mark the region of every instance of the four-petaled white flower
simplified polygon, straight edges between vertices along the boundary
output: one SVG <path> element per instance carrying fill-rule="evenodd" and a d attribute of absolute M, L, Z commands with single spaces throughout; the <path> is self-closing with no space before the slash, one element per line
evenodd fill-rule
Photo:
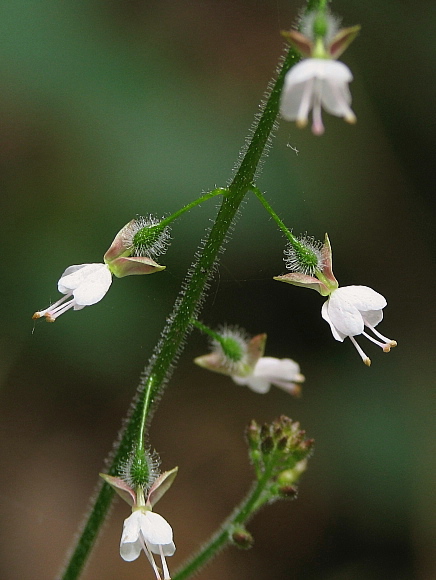
<path fill-rule="evenodd" d="M 74 265 L 67 268 L 62 275 L 58 283 L 58 291 L 65 295 L 59 300 L 44 310 L 36 312 L 33 316 L 34 319 L 45 316 L 46 320 L 50 322 L 54 322 L 58 316 L 70 309 L 79 310 L 87 306 L 92 305 L 100 301 L 108 291 L 112 281 L 112 275 L 108 265 L 95 263 L 97 264 L 90 264 Z"/>
<path fill-rule="evenodd" d="M 170 580 L 170 574 L 165 558 L 174 554 L 176 549 L 173 539 L 173 532 L 169 523 L 160 515 L 152 511 L 153 507 L 169 488 L 172 484 L 177 474 L 177 467 L 169 471 L 163 473 L 154 480 L 145 498 L 144 489 L 140 486 L 135 489 L 123 479 L 105 474 L 99 474 L 132 508 L 132 513 L 124 522 L 122 535 L 120 543 L 120 554 L 123 559 L 128 562 L 136 560 L 143 550 L 153 569 L 157 580 Z M 153 554 L 159 555 L 161 559 L 163 578 L 154 560 Z"/>
<path fill-rule="evenodd" d="M 342 342 L 346 336 L 350 338 L 365 364 L 370 365 L 371 361 L 358 344 L 354 337 L 361 334 L 380 347 L 386 352 L 397 345 L 396 341 L 389 339 L 377 331 L 375 327 L 383 318 L 382 310 L 387 304 L 386 298 L 367 286 L 348 286 L 338 288 L 332 292 L 322 308 L 322 316 L 329 324 L 333 335 L 335 339 Z M 364 331 L 366 326 L 377 338 L 373 337 Z"/>
<path fill-rule="evenodd" d="M 347 84 L 353 79 L 351 72 L 347 66 L 341 62 L 327 59 L 311 58 L 302 61 L 290 69 L 286 76 L 281 100 L 280 111 L 284 119 L 296 122 L 299 127 L 307 126 L 309 111 L 313 109 L 313 117 L 312 132 L 317 135 L 321 135 L 324 131 L 321 113 L 321 107 L 331 114 L 342 117 L 349 123 L 353 123 L 357 120 L 350 107 L 351 101 L 351 95 Z"/>
<path fill-rule="evenodd" d="M 280 359 L 272 357 L 261 357 L 255 365 L 251 374 L 243 377 L 235 375 L 231 375 L 234 382 L 240 385 L 246 385 L 252 390 L 258 393 L 268 393 L 272 384 L 295 396 L 299 395 L 301 391 L 300 383 L 304 381 L 305 377 L 301 374 L 299 365 L 291 359 Z"/>
<path fill-rule="evenodd" d="M 120 555 L 126 561 L 132 561 L 137 559 L 143 550 L 153 568 L 157 579 L 160 579 L 160 574 L 154 561 L 152 554 L 160 555 L 162 564 L 163 576 L 164 580 L 170 579 L 170 574 L 164 557 L 173 555 L 176 549 L 173 540 L 173 534 L 171 526 L 163 517 L 149 509 L 143 508 L 136 508 L 132 513 L 124 522 L 123 531 L 120 544 Z"/>

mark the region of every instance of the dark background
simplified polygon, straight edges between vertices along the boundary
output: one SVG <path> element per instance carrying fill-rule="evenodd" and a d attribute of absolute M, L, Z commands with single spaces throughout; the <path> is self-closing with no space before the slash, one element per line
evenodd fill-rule
<path fill-rule="evenodd" d="M 362 24 L 362 33 L 342 58 L 353 69 L 353 108 L 359 120 L 355 128 L 325 114 L 326 134 L 320 138 L 282 122 L 258 185 L 294 233 L 307 232 L 321 239 L 327 230 L 333 245 L 335 273 L 342 285 L 361 284 L 373 287 L 389 299 L 380 330 L 400 344 L 388 356 L 363 339 L 359 340 L 374 363 L 365 368 L 350 342 L 337 343 L 319 314 L 323 300 L 318 294 L 272 281 L 272 276 L 284 273 L 282 236 L 254 198 L 249 197 L 213 284 L 201 318 L 210 325 L 239 323 L 252 333 L 268 332 L 267 355 L 296 358 L 307 378 L 300 401 L 275 388 L 263 397 L 192 365 L 192 358 L 208 351 L 205 338 L 193 334 L 152 424 L 151 443 L 161 454 L 163 470 L 179 465 L 177 482 L 157 508 L 172 524 L 178 550 L 169 563 L 172 570 L 213 531 L 244 494 L 252 477 L 242 433 L 250 418 L 268 422 L 283 412 L 297 420 L 318 443 L 296 502 L 276 504 L 262 511 L 249 525 L 256 545 L 249 553 L 229 548 L 199 575 L 198 579 L 359 580 L 434 578 L 432 552 L 435 537 L 433 393 L 434 273 L 432 228 L 434 201 L 436 6 L 434 1 L 336 1 L 333 7 L 347 25 Z M 172 246 L 161 261 L 168 269 L 159 275 L 116 280 L 102 303 L 77 313 L 69 312 L 53 325 L 31 322 L 31 314 L 57 299 L 56 281 L 68 265 L 100 261 L 116 232 L 136 214 L 168 214 L 215 186 L 225 185 L 265 88 L 284 46 L 279 31 L 292 25 L 301 4 L 284 0 L 96 1 L 10 0 L 1 7 L 0 162 L 1 166 L 2 318 L 0 341 L 1 412 L 0 577 L 4 580 L 44 580 L 56 577 L 143 368 L 160 333 L 194 251 L 216 211 L 214 200 L 202 205 L 174 225 Z M 130 510 L 118 502 L 83 579 L 153 578 L 144 556 L 129 565 L 117 553 L 122 523 Z"/>

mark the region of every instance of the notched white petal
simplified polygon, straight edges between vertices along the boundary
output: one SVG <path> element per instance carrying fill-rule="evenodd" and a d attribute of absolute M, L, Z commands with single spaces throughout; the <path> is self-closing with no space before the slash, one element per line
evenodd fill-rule
<path fill-rule="evenodd" d="M 170 525 L 163 517 L 156 513 L 148 511 L 145 514 L 141 512 L 140 527 L 141 525 L 141 532 L 145 541 L 150 544 L 155 546 L 168 544 L 172 543 L 173 537 L 172 529 Z"/>
<path fill-rule="evenodd" d="M 291 359 L 280 359 L 273 357 L 261 357 L 257 362 L 252 373 L 246 377 L 231 376 L 235 383 L 248 386 L 252 390 L 261 394 L 267 393 L 272 385 L 276 386 L 294 395 L 299 395 L 301 390 L 298 384 L 304 381 L 304 377 L 300 372 L 299 364 Z"/>
<path fill-rule="evenodd" d="M 358 309 L 346 296 L 339 295 L 340 288 L 332 293 L 327 303 L 327 309 L 330 321 L 338 331 L 346 336 L 354 336 L 362 333 L 364 328 L 364 321 Z"/>
<path fill-rule="evenodd" d="M 132 561 L 138 558 L 141 551 L 140 532 L 141 528 L 140 521 L 140 512 L 134 511 L 124 522 L 123 531 L 120 544 L 120 556 L 126 561 Z"/>
<path fill-rule="evenodd" d="M 369 287 L 357 285 L 350 285 L 352 286 L 341 287 L 336 291 L 345 299 L 353 303 L 360 311 L 377 310 L 384 308 L 387 304 L 386 299 L 380 294 Z"/>
<path fill-rule="evenodd" d="M 248 386 L 251 390 L 260 394 L 268 393 L 271 387 L 271 383 L 267 379 L 250 375 L 252 376 L 244 377 L 232 376 L 233 381 L 237 384 L 243 386 Z"/>
<path fill-rule="evenodd" d="M 76 303 L 81 306 L 87 306 L 92 305 L 100 301 L 108 291 L 112 281 L 112 275 L 107 265 L 103 264 L 94 264 L 99 267 L 89 271 L 86 277 L 73 293 Z"/>
<path fill-rule="evenodd" d="M 326 301 L 323 305 L 321 310 L 322 318 L 327 321 L 330 326 L 333 335 L 336 340 L 341 342 L 345 339 L 347 335 L 339 332 L 331 321 L 328 310 L 328 301 Z"/>
<path fill-rule="evenodd" d="M 365 286 L 349 286 L 334 290 L 322 308 L 322 316 L 329 324 L 335 339 L 342 342 L 345 337 L 349 337 L 366 365 L 370 366 L 371 362 L 369 358 L 356 341 L 354 337 L 361 334 L 373 343 L 380 347 L 384 352 L 388 352 L 397 345 L 396 341 L 384 336 L 374 328 L 383 318 L 382 310 L 387 304 L 386 299 L 380 294 Z M 365 327 L 371 331 L 374 336 L 365 331 Z"/>

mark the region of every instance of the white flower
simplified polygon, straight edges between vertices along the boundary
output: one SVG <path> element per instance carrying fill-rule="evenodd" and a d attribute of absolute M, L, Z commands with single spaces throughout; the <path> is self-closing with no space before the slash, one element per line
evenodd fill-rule
<path fill-rule="evenodd" d="M 226 353 L 222 345 L 222 341 L 214 340 L 211 353 L 195 358 L 194 362 L 203 368 L 230 376 L 236 384 L 248 386 L 253 391 L 263 394 L 268 392 L 272 384 L 295 396 L 300 395 L 301 391 L 300 385 L 296 384 L 304 381 L 305 377 L 301 374 L 299 364 L 290 359 L 280 359 L 272 357 L 263 357 L 266 342 L 267 334 L 259 334 L 250 339 L 242 329 L 226 327 L 222 332 L 222 338 L 226 340 L 225 347 L 228 351 L 232 340 L 235 348 L 230 352 L 239 352 L 239 360 L 233 360 Z"/>
<path fill-rule="evenodd" d="M 54 322 L 58 316 L 70 309 L 79 310 L 87 306 L 92 305 L 100 301 L 104 296 L 110 287 L 112 280 L 112 274 L 107 264 L 94 263 L 90 264 L 74 265 L 67 268 L 62 275 L 58 283 L 58 289 L 64 296 L 46 309 L 42 311 L 35 312 L 33 319 L 45 316 L 46 320 L 50 322 Z"/>
<path fill-rule="evenodd" d="M 153 569 L 157 580 L 171 580 L 165 557 L 173 555 L 176 549 L 173 540 L 173 532 L 169 523 L 160 515 L 152 511 L 153 507 L 171 486 L 177 474 L 177 467 L 163 473 L 155 479 L 148 491 L 147 497 L 145 497 L 143 487 L 139 486 L 135 489 L 123 478 L 101 473 L 100 475 L 132 508 L 132 513 L 124 522 L 120 546 L 120 555 L 126 561 L 132 561 L 137 559 L 143 550 Z M 153 554 L 160 555 L 162 564 L 163 578 L 162 578 L 154 560 Z"/>
<path fill-rule="evenodd" d="M 261 357 L 255 365 L 252 374 L 243 377 L 235 375 L 231 375 L 234 382 L 240 385 L 246 385 L 252 390 L 261 394 L 266 393 L 270 390 L 271 384 L 281 388 L 287 392 L 294 395 L 299 395 L 301 389 L 297 383 L 303 382 L 305 378 L 300 372 L 300 368 L 297 362 L 290 359 L 280 359 L 272 357 Z"/>
<path fill-rule="evenodd" d="M 139 557 L 141 550 L 143 550 L 153 568 L 157 579 L 161 580 L 160 573 L 154 561 L 152 554 L 158 554 L 161 558 L 163 574 L 163 580 L 170 579 L 169 571 L 166 563 L 165 556 L 172 556 L 176 549 L 173 540 L 173 533 L 170 524 L 160 515 L 144 508 L 139 508 L 134 510 L 130 516 L 124 522 L 123 531 L 120 546 L 120 555 L 126 561 L 133 561 Z"/>
<path fill-rule="evenodd" d="M 361 334 L 382 348 L 384 352 L 389 352 L 391 348 L 397 346 L 397 342 L 382 335 L 374 328 L 383 318 L 382 310 L 387 304 L 386 298 L 367 286 L 348 286 L 335 289 L 324 304 L 322 308 L 322 316 L 329 324 L 335 339 L 342 342 L 348 335 L 356 348 L 365 364 L 369 366 L 371 362 L 353 337 Z M 364 331 L 366 326 L 380 341 L 371 336 Z"/>
<path fill-rule="evenodd" d="M 309 112 L 313 108 L 313 119 L 312 130 L 314 134 L 320 135 L 325 131 L 321 115 L 321 105 L 328 112 L 339 117 L 343 117 L 348 123 L 355 123 L 356 118 L 350 107 L 351 101 L 351 95 L 347 84 L 353 79 L 352 73 L 346 65 L 340 62 L 326 58 L 307 58 L 292 67 L 286 75 L 282 95 L 280 109 L 281 114 L 284 119 L 296 122 L 299 127 L 307 126 Z"/>

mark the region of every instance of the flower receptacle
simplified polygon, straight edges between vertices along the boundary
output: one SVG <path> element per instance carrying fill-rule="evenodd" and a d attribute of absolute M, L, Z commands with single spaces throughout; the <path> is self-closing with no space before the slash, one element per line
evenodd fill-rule
<path fill-rule="evenodd" d="M 320 250 L 318 250 L 320 254 L 318 268 L 315 269 L 312 276 L 303 272 L 295 272 L 275 277 L 273 279 L 294 285 L 314 289 L 323 296 L 327 296 L 337 289 L 339 285 L 333 273 L 332 266 L 332 252 L 329 237 L 325 233 L 325 240 Z M 285 259 L 288 267 L 294 268 L 298 267 L 297 260 Z M 287 254 L 291 253 L 288 249 Z"/>

